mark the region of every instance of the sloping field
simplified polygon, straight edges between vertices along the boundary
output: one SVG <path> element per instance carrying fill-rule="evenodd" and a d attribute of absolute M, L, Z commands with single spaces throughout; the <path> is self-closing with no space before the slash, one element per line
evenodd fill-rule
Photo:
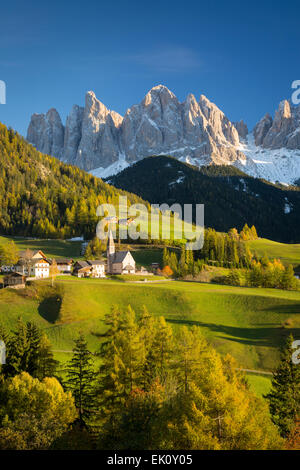
<path fill-rule="evenodd" d="M 292 264 L 296 266 L 300 265 L 300 244 L 285 244 L 262 238 L 255 240 L 246 242 L 249 248 L 253 253 L 256 252 L 259 256 L 263 256 L 265 253 L 270 259 L 273 258 L 279 259 L 285 264 Z"/>
<path fill-rule="evenodd" d="M 176 282 L 152 283 L 148 285 L 105 280 L 68 278 L 57 280 L 54 289 L 45 281 L 41 281 L 22 291 L 0 290 L 0 321 L 12 329 L 20 315 L 25 320 L 33 320 L 46 331 L 51 340 L 59 358 L 67 357 L 73 345 L 72 340 L 81 330 L 86 335 L 91 349 L 96 351 L 105 328 L 103 320 L 105 314 L 114 303 L 126 307 L 129 303 L 139 313 L 144 304 L 155 315 L 163 315 L 176 329 L 183 325 L 198 325 L 211 343 L 223 354 L 230 353 L 235 357 L 243 368 L 259 370 L 272 370 L 277 363 L 279 346 L 287 335 L 292 332 L 295 338 L 300 338 L 300 292 L 291 292 L 273 289 L 259 289 L 243 288 L 186 282 Z"/>
<path fill-rule="evenodd" d="M 25 250 L 28 248 L 33 251 L 41 249 L 45 254 L 51 258 L 64 258 L 64 257 L 76 259 L 81 258 L 81 249 L 82 241 L 74 241 L 51 239 L 47 240 L 43 239 L 30 239 L 19 237 L 12 237 L 0 236 L 0 245 L 4 245 L 11 240 L 13 240 L 19 250 Z"/>

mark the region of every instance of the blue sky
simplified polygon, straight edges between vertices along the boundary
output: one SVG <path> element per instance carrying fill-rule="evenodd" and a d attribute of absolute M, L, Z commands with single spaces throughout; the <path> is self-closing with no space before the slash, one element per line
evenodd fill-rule
<path fill-rule="evenodd" d="M 150 87 L 163 83 L 183 101 L 190 91 L 198 98 L 202 93 L 218 105 L 231 120 L 244 119 L 251 128 L 267 112 L 273 113 L 280 100 L 291 96 L 291 82 L 300 78 L 300 30 L 299 26 L 300 6 L 299 1 L 237 1 L 233 0 L 208 2 L 190 0 L 180 1 L 118 1 L 108 2 L 87 0 L 59 1 L 16 1 L 1 2 L 0 33 L 0 80 L 5 80 L 7 87 L 7 105 L 0 105 L 0 121 L 14 128 L 24 135 L 33 112 L 45 112 L 51 107 L 56 107 L 64 121 L 73 104 L 83 105 L 85 92 L 92 89 L 98 98 L 108 107 L 122 114 L 133 104 L 140 102 Z"/>

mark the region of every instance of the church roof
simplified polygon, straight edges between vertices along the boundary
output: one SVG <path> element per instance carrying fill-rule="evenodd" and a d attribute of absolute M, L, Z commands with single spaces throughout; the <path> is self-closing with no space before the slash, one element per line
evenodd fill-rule
<path fill-rule="evenodd" d="M 118 263 L 123 262 L 123 261 L 128 253 L 131 253 L 128 251 L 120 251 L 116 252 L 113 259 L 113 263 Z"/>

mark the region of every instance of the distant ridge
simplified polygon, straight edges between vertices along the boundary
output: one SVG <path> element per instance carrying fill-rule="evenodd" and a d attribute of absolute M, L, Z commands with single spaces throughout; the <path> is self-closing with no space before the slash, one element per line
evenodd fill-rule
<path fill-rule="evenodd" d="M 219 231 L 227 231 L 233 227 L 241 229 L 245 223 L 256 227 L 260 237 L 269 238 L 273 240 L 284 242 L 300 243 L 300 193 L 299 189 L 277 186 L 262 180 L 251 177 L 233 166 L 222 166 L 212 165 L 199 168 L 183 163 L 174 158 L 166 156 L 147 157 L 127 168 L 117 175 L 111 177 L 106 180 L 115 186 L 131 192 L 132 191 L 152 203 L 160 204 L 164 202 L 170 205 L 174 203 L 185 204 L 205 204 L 205 226 L 214 228 Z"/>

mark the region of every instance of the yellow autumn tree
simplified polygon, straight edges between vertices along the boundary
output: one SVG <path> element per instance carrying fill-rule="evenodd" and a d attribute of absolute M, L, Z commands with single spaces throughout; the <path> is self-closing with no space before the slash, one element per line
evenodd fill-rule
<path fill-rule="evenodd" d="M 7 380 L 3 387 L 3 391 L 4 399 L 0 408 L 0 416 L 2 423 L 0 430 L 0 449 L 22 450 L 45 449 L 49 447 L 53 441 L 64 433 L 70 424 L 76 419 L 77 415 L 72 395 L 64 390 L 56 378 L 45 378 L 42 382 L 32 377 L 27 372 L 23 372 L 9 380 Z"/>

